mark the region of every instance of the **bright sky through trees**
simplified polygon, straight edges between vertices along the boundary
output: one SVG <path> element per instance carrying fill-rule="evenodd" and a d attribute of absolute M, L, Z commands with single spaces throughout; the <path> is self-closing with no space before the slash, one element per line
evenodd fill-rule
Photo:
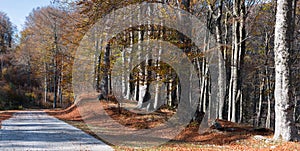
<path fill-rule="evenodd" d="M 22 30 L 22 26 L 24 23 L 26 16 L 28 16 L 32 9 L 39 7 L 48 5 L 50 4 L 50 0 L 0 0 L 0 11 L 5 12 L 11 20 L 14 25 L 17 26 L 19 32 L 20 31 Z"/>

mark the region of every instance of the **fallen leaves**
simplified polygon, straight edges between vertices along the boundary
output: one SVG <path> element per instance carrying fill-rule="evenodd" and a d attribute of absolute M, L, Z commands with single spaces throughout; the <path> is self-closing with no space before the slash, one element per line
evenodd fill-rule
<path fill-rule="evenodd" d="M 179 135 L 169 142 L 163 145 L 151 148 L 143 149 L 141 150 L 182 150 L 180 151 L 189 150 L 203 150 L 207 151 L 212 150 L 254 150 L 252 151 L 260 150 L 264 151 L 274 150 L 278 151 L 285 150 L 300 150 L 300 144 L 296 142 L 291 142 L 275 141 L 272 139 L 273 133 L 270 129 L 255 129 L 250 126 L 231 122 L 223 120 L 217 120 L 217 122 L 221 124 L 222 128 L 229 129 L 232 131 L 220 131 L 212 127 L 202 134 L 198 134 L 199 126 L 195 124 L 191 124 L 184 129 Z M 101 102 L 101 104 L 109 115 L 115 120 L 126 126 L 137 128 L 145 128 L 154 127 L 163 122 L 170 116 L 175 113 L 163 110 L 164 114 L 153 114 L 147 115 L 132 113 L 127 110 L 122 109 L 120 114 L 117 104 L 114 102 Z M 65 110 L 59 111 L 48 111 L 48 113 L 57 117 L 63 120 L 72 121 L 75 126 L 81 124 L 74 124 L 77 122 L 83 122 L 82 118 L 80 114 L 76 105 L 74 105 L 69 108 Z M 113 146 L 117 150 L 135 150 L 134 148 L 130 148 L 119 146 Z M 90 133 L 93 135 L 90 131 L 86 130 L 86 132 Z M 91 109 L 93 106 L 91 103 Z"/>

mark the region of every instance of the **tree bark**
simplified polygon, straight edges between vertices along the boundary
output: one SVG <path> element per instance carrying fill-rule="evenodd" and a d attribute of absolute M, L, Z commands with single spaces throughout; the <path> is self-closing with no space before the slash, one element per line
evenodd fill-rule
<path fill-rule="evenodd" d="M 146 86 L 144 84 L 145 76 L 145 65 L 147 65 L 143 62 L 141 62 L 142 57 L 140 52 L 144 49 L 143 48 L 141 44 L 144 39 L 144 31 L 140 25 L 138 33 L 138 54 L 139 59 L 138 59 L 140 63 L 138 66 L 138 73 L 136 85 L 137 89 L 136 94 L 137 94 L 136 98 L 138 102 L 137 107 L 138 108 L 142 108 L 143 106 L 144 95 L 146 94 Z M 138 18 L 141 17 L 140 15 Z"/>
<path fill-rule="evenodd" d="M 266 128 L 270 128 L 272 127 L 271 124 L 272 117 L 271 116 L 271 111 L 272 113 L 271 106 L 271 89 L 272 89 L 271 85 L 271 81 L 269 76 L 267 76 L 266 79 L 267 88 L 266 86 L 267 92 L 267 111 L 266 124 Z M 266 75 L 268 75 L 270 74 L 266 66 Z"/>
<path fill-rule="evenodd" d="M 243 0 L 233 0 L 233 9 L 232 13 L 233 13 L 232 34 L 232 42 L 231 63 L 231 71 L 229 95 L 229 103 L 231 107 L 231 110 L 230 107 L 228 112 L 232 111 L 230 112 L 232 113 L 228 113 L 228 119 L 233 122 L 236 122 L 237 118 L 236 114 L 238 113 L 236 109 L 237 109 L 236 103 L 237 103 L 242 100 L 241 94 L 242 96 L 242 86 L 241 67 L 243 62 L 243 58 L 245 49 L 245 28 L 244 24 L 246 16 L 245 15 L 245 1 Z"/>
<path fill-rule="evenodd" d="M 44 101 L 46 104 L 47 100 L 48 85 L 47 73 L 48 69 L 47 64 L 48 63 L 44 62 L 44 73 L 45 71 L 44 76 Z"/>
<path fill-rule="evenodd" d="M 58 59 L 57 57 L 59 49 L 58 46 L 58 39 L 57 30 L 56 19 L 54 19 L 55 23 L 54 24 L 54 30 L 53 28 L 54 36 L 54 54 L 53 58 L 54 70 L 54 93 L 53 108 L 56 108 L 57 106 L 57 100 L 58 84 Z"/>
<path fill-rule="evenodd" d="M 124 41 L 123 45 L 123 49 L 121 53 L 122 57 L 122 70 L 121 85 L 121 97 L 126 96 L 128 90 L 129 92 L 129 89 L 127 89 L 127 84 L 129 81 L 128 82 L 126 77 L 130 76 L 128 75 L 127 74 L 127 69 L 128 71 L 126 64 L 127 64 L 126 55 L 126 45 L 125 43 L 127 39 L 127 35 L 125 30 L 123 33 L 123 41 Z"/>
<path fill-rule="evenodd" d="M 103 64 L 104 64 L 102 69 L 101 69 L 103 74 L 100 84 L 100 93 L 101 93 L 99 97 L 99 99 L 108 99 L 108 95 L 109 91 L 108 93 L 109 83 L 109 78 L 110 62 L 110 46 L 109 42 L 106 46 L 104 54 L 104 60 Z"/>
<path fill-rule="evenodd" d="M 256 125 L 254 126 L 259 127 L 260 125 L 260 121 L 262 113 L 262 106 L 263 98 L 264 86 L 265 82 L 264 81 L 264 77 L 263 79 L 260 83 L 259 88 L 259 98 L 258 109 L 256 119 Z"/>
<path fill-rule="evenodd" d="M 161 100 L 159 99 L 163 99 L 160 96 L 160 92 L 161 84 L 159 83 L 161 80 L 161 76 L 159 72 L 161 70 L 161 66 L 160 64 L 161 62 L 162 47 L 160 43 L 159 48 L 159 49 L 157 53 L 157 58 L 155 66 L 156 66 L 156 69 L 158 72 L 156 72 L 155 78 L 156 82 L 155 86 L 154 103 L 153 107 L 155 111 L 157 109 L 158 109 L 161 104 L 162 106 Z M 163 40 L 163 22 L 161 22 L 161 28 L 160 26 L 158 30 L 159 40 Z"/>
<path fill-rule="evenodd" d="M 292 50 L 293 32 L 294 32 L 292 27 L 293 19 L 293 0 L 278 0 L 277 3 L 276 24 L 275 27 L 275 45 L 274 49 L 275 55 L 275 130 L 274 139 L 279 139 L 281 138 L 286 141 L 290 141 L 296 139 L 297 133 L 295 126 L 295 122 L 293 119 L 294 101 L 292 96 L 291 79 L 291 73 L 290 66 L 291 68 L 290 54 Z"/>
<path fill-rule="evenodd" d="M 132 66 L 132 55 L 131 55 L 133 47 L 134 41 L 134 30 L 132 29 L 132 25 L 130 25 L 129 38 L 130 39 L 128 53 L 127 52 L 128 60 L 127 58 L 128 65 L 127 69 L 131 70 Z M 127 93 L 126 94 L 125 99 L 131 99 L 131 94 L 132 90 L 131 86 L 132 82 L 133 84 L 135 83 L 130 81 L 132 80 L 130 74 L 126 76 L 127 80 L 127 86 L 126 84 L 127 89 Z M 131 71 L 130 72 L 131 74 Z"/>

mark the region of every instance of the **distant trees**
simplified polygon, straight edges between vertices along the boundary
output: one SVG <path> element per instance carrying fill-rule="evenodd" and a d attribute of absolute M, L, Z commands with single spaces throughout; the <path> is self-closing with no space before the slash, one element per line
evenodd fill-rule
<path fill-rule="evenodd" d="M 11 22 L 7 15 L 3 12 L 0 11 L 0 79 L 2 79 L 2 71 L 3 67 L 8 60 L 6 59 L 5 54 L 8 53 L 9 50 L 11 50 L 13 42 L 14 35 L 14 27 Z"/>
<path fill-rule="evenodd" d="M 53 101 L 53 108 L 56 108 L 59 102 L 61 107 L 65 96 L 67 101 L 72 99 L 71 86 L 71 74 L 72 56 L 75 51 L 76 39 L 76 32 L 73 26 L 75 26 L 74 19 L 70 18 L 71 13 L 69 13 L 65 10 L 60 9 L 53 6 L 49 6 L 47 7 L 39 8 L 32 11 L 32 13 L 27 17 L 24 30 L 21 33 L 20 43 L 16 58 L 18 62 L 28 68 L 28 77 L 32 76 L 39 84 L 39 91 L 43 91 L 43 102 L 47 103 L 49 100 Z M 31 87 L 32 80 L 29 80 L 27 87 Z M 72 37 L 68 37 L 72 32 Z M 27 61 L 23 62 L 26 57 Z"/>
<path fill-rule="evenodd" d="M 4 12 L 0 11 L 0 109 L 8 109 L 15 108 L 19 102 L 15 99 L 17 98 L 13 91 L 15 91 L 13 86 L 8 85 L 5 81 L 5 80 L 9 78 L 8 73 L 9 68 L 11 65 L 12 54 L 13 54 L 15 31 L 15 27 L 12 23 L 9 18 Z"/>
<path fill-rule="evenodd" d="M 271 2 L 263 4 L 253 10 L 254 13 L 249 16 L 250 24 L 248 31 L 250 30 L 249 37 L 254 37 L 246 43 L 249 48 L 245 57 L 246 62 L 244 67 L 248 69 L 246 72 L 248 76 L 244 81 L 246 81 L 246 86 L 247 90 L 246 97 L 251 98 L 254 106 L 249 106 L 253 113 L 251 116 L 256 117 L 252 122 L 254 126 L 259 127 L 265 127 L 269 128 L 273 127 L 274 123 L 273 119 L 274 115 L 274 79 L 275 75 L 274 70 L 274 32 L 275 21 L 276 1 Z M 254 87 L 249 86 L 254 84 Z"/>

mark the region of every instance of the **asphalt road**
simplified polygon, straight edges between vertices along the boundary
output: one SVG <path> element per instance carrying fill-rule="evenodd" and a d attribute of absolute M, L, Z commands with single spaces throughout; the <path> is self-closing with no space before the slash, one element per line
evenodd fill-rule
<path fill-rule="evenodd" d="M 12 118 L 2 121 L 2 127 L 0 131 L 0 151 L 9 150 L 23 151 L 28 150 L 47 150 L 63 151 L 67 150 L 74 151 L 84 151 L 88 150 L 105 151 L 113 150 L 113 148 L 100 141 L 80 130 L 43 112 L 41 111 L 22 111 L 14 114 Z"/>

